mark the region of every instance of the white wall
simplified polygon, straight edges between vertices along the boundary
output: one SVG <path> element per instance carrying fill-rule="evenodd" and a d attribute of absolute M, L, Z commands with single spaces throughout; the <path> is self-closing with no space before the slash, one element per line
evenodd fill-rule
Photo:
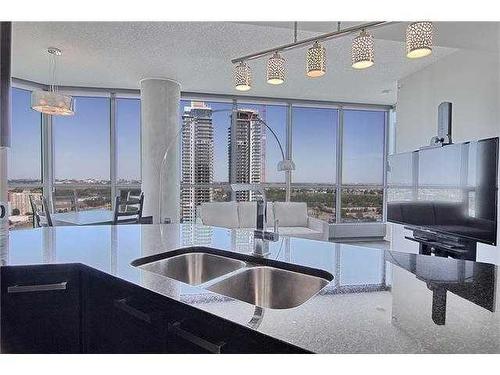
<path fill-rule="evenodd" d="M 398 86 L 396 141 L 396 152 L 410 151 L 428 144 L 432 136 L 437 134 L 437 108 L 442 101 L 453 102 L 453 123 L 452 136 L 454 142 L 459 142 L 497 136 L 500 136 L 500 63 L 498 53 L 464 50 L 460 50 L 399 81 Z M 418 245 L 404 239 L 404 231 L 402 226 L 392 225 L 392 248 L 396 250 L 418 252 Z M 478 244 L 478 260 L 500 264 L 500 245 L 496 247 Z"/>

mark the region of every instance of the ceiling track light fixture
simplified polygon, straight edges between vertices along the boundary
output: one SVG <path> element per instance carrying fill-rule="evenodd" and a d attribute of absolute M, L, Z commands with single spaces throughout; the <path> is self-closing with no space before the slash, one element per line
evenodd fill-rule
<path fill-rule="evenodd" d="M 294 23 L 294 41 L 280 46 L 250 54 L 231 60 L 232 64 L 238 64 L 235 68 L 235 81 L 237 90 L 246 91 L 251 88 L 251 78 L 250 69 L 247 64 L 248 61 L 270 56 L 267 62 L 266 78 L 268 83 L 276 85 L 281 84 L 285 81 L 285 59 L 279 54 L 294 49 L 309 46 L 306 57 L 306 76 L 311 77 L 320 77 L 326 73 L 326 48 L 320 43 L 325 41 L 359 33 L 352 41 L 351 66 L 355 69 L 365 69 L 374 65 L 375 57 L 373 36 L 367 31 L 372 29 L 398 23 L 386 21 L 375 21 L 341 29 L 338 22 L 337 30 L 305 39 L 297 40 L 297 22 Z M 426 20 L 409 24 L 406 31 L 406 56 L 412 59 L 427 56 L 432 53 L 433 23 Z"/>
<path fill-rule="evenodd" d="M 235 66 L 234 71 L 235 89 L 239 91 L 247 91 L 251 89 L 252 83 L 252 79 L 251 70 L 249 66 L 242 60 L 238 65 Z"/>
<path fill-rule="evenodd" d="M 433 26 L 432 22 L 425 21 L 421 22 L 414 22 L 409 25 L 406 30 L 406 56 L 411 59 L 421 58 L 429 55 L 432 53 L 433 35 Z"/>
<path fill-rule="evenodd" d="M 284 83 L 285 79 L 285 59 L 280 55 L 277 50 L 269 59 L 267 63 L 267 83 L 274 85 L 278 85 Z"/>
<path fill-rule="evenodd" d="M 315 78 L 323 76 L 326 72 L 326 49 L 317 41 L 315 41 L 312 47 L 309 48 L 307 52 L 306 63 L 306 75 L 311 78 Z"/>
<path fill-rule="evenodd" d="M 58 115 L 67 116 L 74 115 L 74 97 L 60 93 L 56 84 L 56 61 L 57 57 L 62 55 L 62 51 L 59 48 L 49 47 L 47 51 L 50 59 L 50 67 L 51 83 L 48 91 L 42 90 L 33 90 L 31 97 L 31 108 L 36 111 L 50 115 Z"/>
<path fill-rule="evenodd" d="M 355 37 L 352 43 L 352 67 L 355 69 L 365 69 L 371 67 L 374 63 L 374 40 L 372 35 L 368 33 L 363 29 L 357 37 Z"/>

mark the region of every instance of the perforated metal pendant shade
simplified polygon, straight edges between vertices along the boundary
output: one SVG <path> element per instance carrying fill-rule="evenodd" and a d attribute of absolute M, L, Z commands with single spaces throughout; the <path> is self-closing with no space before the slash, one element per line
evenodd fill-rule
<path fill-rule="evenodd" d="M 282 84 L 285 79 L 285 59 L 276 51 L 269 59 L 267 63 L 267 83 L 275 85 Z"/>
<path fill-rule="evenodd" d="M 309 77 L 314 78 L 322 76 L 326 73 L 326 50 L 320 43 L 316 41 L 313 46 L 309 48 L 307 52 L 306 63 L 306 75 Z"/>
<path fill-rule="evenodd" d="M 407 28 L 406 33 L 406 56 L 412 59 L 424 57 L 429 55 L 432 53 L 433 35 L 433 26 L 432 22 L 415 22 L 410 24 Z"/>
<path fill-rule="evenodd" d="M 360 34 L 353 40 L 352 47 L 352 67 L 355 69 L 364 69 L 370 67 L 374 64 L 374 43 L 373 36 L 364 30 L 362 30 Z"/>
<path fill-rule="evenodd" d="M 239 91 L 247 91 L 251 89 L 252 83 L 251 69 L 245 62 L 241 62 L 235 66 L 234 71 L 235 89 Z"/>

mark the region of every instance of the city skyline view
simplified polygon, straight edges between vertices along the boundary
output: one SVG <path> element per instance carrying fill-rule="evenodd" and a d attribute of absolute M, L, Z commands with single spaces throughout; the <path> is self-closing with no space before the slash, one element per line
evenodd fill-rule
<path fill-rule="evenodd" d="M 78 109 L 76 116 L 56 119 L 53 124 L 55 167 L 55 180 L 109 180 L 110 161 L 109 152 L 109 98 L 76 97 Z M 316 183 L 331 184 L 336 182 L 336 125 L 338 121 L 338 111 L 333 109 L 293 107 L 292 158 L 296 165 L 296 170 L 292 172 L 294 183 Z M 382 167 L 385 111 L 344 111 L 343 183 L 356 184 L 377 184 L 382 182 Z M 24 180 L 41 181 L 41 115 L 30 108 L 30 91 L 13 89 L 13 116 L 12 143 L 9 161 L 9 180 Z M 140 181 L 140 103 L 138 99 L 117 99 L 117 179 Z M 212 118 L 214 129 L 214 182 L 228 182 L 227 137 L 232 104 L 205 101 L 213 111 Z M 239 103 L 238 108 L 256 110 L 277 135 L 282 144 L 286 145 L 286 106 Z M 284 173 L 276 171 L 276 165 L 282 158 L 275 138 L 269 137 L 266 146 L 265 175 L 267 183 L 284 183 Z M 181 117 L 183 108 L 190 102 L 182 99 L 179 111 Z"/>

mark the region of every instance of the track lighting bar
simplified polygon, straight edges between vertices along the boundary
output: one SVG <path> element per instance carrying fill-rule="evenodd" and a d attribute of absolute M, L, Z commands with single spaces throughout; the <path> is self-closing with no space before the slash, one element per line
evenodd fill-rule
<path fill-rule="evenodd" d="M 245 61 L 257 59 L 265 56 L 272 55 L 277 52 L 281 52 L 303 47 L 308 46 L 317 41 L 323 41 L 338 38 L 349 34 L 356 33 L 364 29 L 365 30 L 372 29 L 391 24 L 399 23 L 400 22 L 384 21 L 378 21 L 374 22 L 370 22 L 355 26 L 323 34 L 310 38 L 283 45 L 251 54 L 230 60 L 234 64 Z"/>

